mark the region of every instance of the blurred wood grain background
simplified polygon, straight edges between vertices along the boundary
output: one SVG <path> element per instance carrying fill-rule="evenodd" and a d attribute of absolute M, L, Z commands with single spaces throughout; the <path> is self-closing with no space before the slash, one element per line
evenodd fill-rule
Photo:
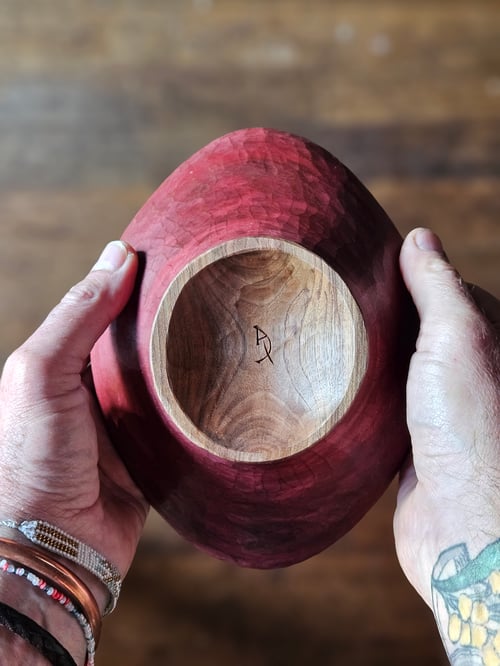
<path fill-rule="evenodd" d="M 107 241 L 118 236 L 139 207 L 175 166 L 213 138 L 242 126 L 270 126 L 301 134 L 323 145 L 348 165 L 374 193 L 403 234 L 416 225 L 428 225 L 440 234 L 450 257 L 466 279 L 500 295 L 500 1 L 490 0 L 225 0 L 1 0 L 0 9 L 0 363 L 29 334 L 67 289 L 85 273 Z M 105 623 L 98 664 L 190 666 L 201 661 L 207 666 L 282 666 L 345 664 L 371 666 L 438 666 L 446 663 L 430 613 L 404 579 L 393 551 L 392 524 L 396 485 L 349 535 L 324 553 L 290 569 L 272 572 L 246 571 L 215 560 L 192 549 L 152 514 L 117 611 Z"/>

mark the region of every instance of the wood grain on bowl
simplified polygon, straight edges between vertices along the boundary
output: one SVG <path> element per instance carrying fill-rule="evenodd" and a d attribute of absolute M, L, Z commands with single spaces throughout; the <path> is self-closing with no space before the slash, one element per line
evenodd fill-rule
<path fill-rule="evenodd" d="M 195 259 L 173 280 L 162 301 L 153 327 L 151 365 L 159 397 L 166 410 L 187 437 L 214 454 L 236 461 L 261 462 L 283 458 L 304 449 L 327 434 L 348 409 L 359 387 L 367 366 L 366 333 L 360 310 L 344 282 L 325 262 L 299 245 L 271 238 L 243 237 L 219 246 Z"/>

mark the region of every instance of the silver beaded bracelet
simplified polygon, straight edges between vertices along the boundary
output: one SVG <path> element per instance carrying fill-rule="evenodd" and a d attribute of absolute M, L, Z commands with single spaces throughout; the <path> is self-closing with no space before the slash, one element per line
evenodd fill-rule
<path fill-rule="evenodd" d="M 42 578 L 34 571 L 12 560 L 0 557 L 0 572 L 4 572 L 8 574 L 14 574 L 27 580 L 33 587 L 38 589 L 59 604 L 76 619 L 83 632 L 87 648 L 87 653 L 86 666 L 94 666 L 95 662 L 96 641 L 90 623 L 82 612 L 76 607 L 71 598 L 56 588 L 52 582 Z"/>
<path fill-rule="evenodd" d="M 110 599 L 103 615 L 111 613 L 116 606 L 120 592 L 122 583 L 121 577 L 117 568 L 103 556 L 91 547 L 56 527 L 44 521 L 34 520 L 17 522 L 10 519 L 0 520 L 0 526 L 16 529 L 26 537 L 30 542 L 76 563 L 84 568 L 99 579 L 107 588 L 110 594 Z"/>

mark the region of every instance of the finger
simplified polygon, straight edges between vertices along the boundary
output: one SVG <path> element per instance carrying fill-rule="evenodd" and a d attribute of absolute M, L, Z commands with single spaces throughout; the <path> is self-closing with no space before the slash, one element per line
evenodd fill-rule
<path fill-rule="evenodd" d="M 412 452 L 409 452 L 403 464 L 400 469 L 399 476 L 399 488 L 397 501 L 398 505 L 404 502 L 404 501 L 414 490 L 417 484 L 417 478 L 414 466 L 413 456 Z"/>
<path fill-rule="evenodd" d="M 491 323 L 497 334 L 500 334 L 500 301 L 491 294 L 475 284 L 469 284 L 468 287 L 473 300 L 481 311 Z"/>
<path fill-rule="evenodd" d="M 82 384 L 86 387 L 90 394 L 95 395 L 95 388 L 91 365 L 89 361 L 86 365 L 82 373 L 81 374 Z"/>
<path fill-rule="evenodd" d="M 113 241 L 107 245 L 101 256 L 87 276 L 69 291 L 30 338 L 11 358 L 6 366 L 6 373 L 13 367 L 18 377 L 34 390 L 38 387 L 41 398 L 70 391 L 81 384 L 80 375 L 87 362 L 91 350 L 98 338 L 124 307 L 132 291 L 137 269 L 137 257 L 135 251 L 123 241 Z M 28 376 L 20 377 L 24 373 Z"/>

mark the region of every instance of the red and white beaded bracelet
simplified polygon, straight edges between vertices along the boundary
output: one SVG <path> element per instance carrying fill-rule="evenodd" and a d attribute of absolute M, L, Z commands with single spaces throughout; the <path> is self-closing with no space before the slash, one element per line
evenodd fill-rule
<path fill-rule="evenodd" d="M 54 583 L 39 576 L 37 572 L 16 561 L 4 557 L 0 557 L 0 571 L 9 574 L 13 574 L 25 579 L 34 587 L 44 593 L 55 602 L 60 604 L 64 609 L 74 617 L 79 624 L 83 632 L 85 638 L 87 649 L 87 655 L 86 666 L 94 666 L 95 661 L 96 641 L 90 623 L 84 614 L 69 596 L 56 588 Z"/>

